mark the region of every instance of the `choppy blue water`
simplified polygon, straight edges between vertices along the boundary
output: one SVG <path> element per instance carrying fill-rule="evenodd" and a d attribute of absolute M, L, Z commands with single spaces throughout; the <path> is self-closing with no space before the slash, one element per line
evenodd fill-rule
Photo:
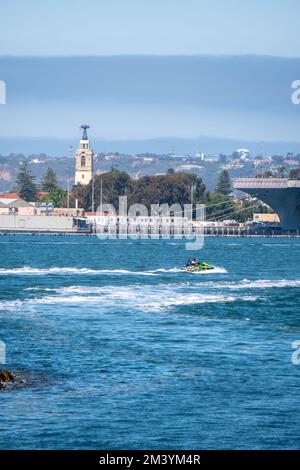
<path fill-rule="evenodd" d="M 192 274 L 178 271 L 190 254 L 181 241 L 100 241 L 92 237 L 4 236 L 0 238 L 0 339 L 7 344 L 7 367 L 26 383 L 0 393 L 0 449 L 152 449 L 211 449 L 251 449 L 300 448 L 300 366 L 291 364 L 292 342 L 300 339 L 300 239 L 268 239 L 208 238 L 200 257 L 218 267 L 214 273 Z"/>

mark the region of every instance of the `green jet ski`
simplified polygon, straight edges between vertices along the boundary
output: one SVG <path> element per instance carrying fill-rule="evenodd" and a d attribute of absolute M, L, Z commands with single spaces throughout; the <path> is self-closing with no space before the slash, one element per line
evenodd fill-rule
<path fill-rule="evenodd" d="M 186 267 L 185 270 L 189 272 L 198 272 L 210 270 L 214 269 L 214 266 L 204 262 L 200 263 L 196 266 L 191 265 Z"/>

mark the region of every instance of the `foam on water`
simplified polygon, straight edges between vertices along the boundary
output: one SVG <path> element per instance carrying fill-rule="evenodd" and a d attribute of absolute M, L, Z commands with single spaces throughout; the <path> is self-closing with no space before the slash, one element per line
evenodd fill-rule
<path fill-rule="evenodd" d="M 52 289 L 53 294 L 21 300 L 0 302 L 0 309 L 21 309 L 27 306 L 63 304 L 72 304 L 77 305 L 81 303 L 94 303 L 99 309 L 104 308 L 109 310 L 112 306 L 118 310 L 124 306 L 129 307 L 134 310 L 153 311 L 159 311 L 182 305 L 195 305 L 199 304 L 242 301 L 255 301 L 257 297 L 244 295 L 240 296 L 231 294 L 199 292 L 195 291 L 186 292 L 186 286 L 178 285 L 164 285 L 160 284 L 155 286 L 146 285 L 114 286 L 106 286 L 102 287 L 92 286 L 72 286 Z M 41 288 L 40 291 L 51 291 Z M 31 288 L 37 290 L 40 288 Z"/>
<path fill-rule="evenodd" d="M 76 275 L 92 274 L 93 275 L 109 274 L 114 275 L 140 275 L 151 276 L 156 274 L 150 271 L 131 271 L 122 269 L 118 269 L 106 270 L 108 269 L 99 270 L 86 268 L 58 267 L 43 269 L 28 267 L 21 267 L 23 268 L 0 269 L 0 275 L 36 275 L 41 276 L 50 274 L 59 275 L 69 274 Z"/>
<path fill-rule="evenodd" d="M 127 295 L 109 296 L 105 298 L 102 296 L 81 296 L 79 295 L 66 297 L 60 296 L 46 297 L 38 299 L 32 299 L 24 301 L 6 301 L 0 302 L 0 310 L 23 310 L 23 308 L 27 306 L 72 304 L 72 305 L 76 306 L 83 303 L 92 303 L 101 309 L 105 308 L 105 312 L 112 305 L 107 301 L 113 299 L 115 303 L 116 308 L 119 300 L 119 306 L 124 306 L 124 301 L 126 300 L 127 307 L 131 307 L 133 310 L 152 311 L 154 312 L 161 311 L 178 306 L 203 304 L 214 303 L 223 303 L 239 301 L 257 301 L 257 296 L 241 296 L 207 295 L 195 295 L 188 295 L 183 298 L 178 297 L 172 300 L 158 300 L 141 297 L 128 300 Z"/>
<path fill-rule="evenodd" d="M 152 270 L 138 271 L 134 271 L 123 269 L 95 269 L 85 268 L 63 267 L 55 267 L 42 269 L 25 266 L 20 268 L 0 269 L 0 275 L 34 275 L 38 276 L 49 275 L 64 275 L 68 274 L 81 275 L 89 274 L 94 275 L 125 275 L 148 276 L 153 276 L 158 275 L 161 273 L 187 273 L 183 268 L 160 268 Z M 186 274 L 210 274 L 227 273 L 226 268 L 216 267 L 214 269 L 205 271 L 189 272 Z"/>
<path fill-rule="evenodd" d="M 204 271 L 187 271 L 183 268 L 178 268 L 174 267 L 176 268 L 168 268 L 170 269 L 161 268 L 154 270 L 148 272 L 157 273 L 187 273 L 188 275 L 195 274 L 199 275 L 200 274 L 220 274 L 227 273 L 226 269 L 222 267 L 215 267 L 212 269 Z"/>
<path fill-rule="evenodd" d="M 76 246 L 67 245 L 67 238 L 57 237 L 61 243 L 54 246 L 52 236 L 44 236 L 44 245 L 38 246 L 37 237 L 22 236 L 23 244 L 14 244 L 11 237 L 2 237 L 0 269 L 0 339 L 7 344 L 7 368 L 26 378 L 26 386 L 4 393 L 6 412 L 1 415 L 1 449 L 46 449 L 153 448 L 178 448 L 299 449 L 299 368 L 291 362 L 296 352 L 292 346 L 299 338 L 300 239 L 290 241 L 299 249 L 287 249 L 283 240 L 283 246 L 262 247 L 262 243 L 272 243 L 268 239 L 207 238 L 203 254 L 197 253 L 198 257 L 228 270 L 228 274 L 218 274 L 219 270 L 193 274 L 180 271 L 188 254 L 184 245 L 169 246 L 165 242 L 102 244 L 95 238 L 76 238 Z M 236 242 L 239 246 L 231 246 L 227 243 Z M 108 273 L 101 270 L 119 270 Z"/>
<path fill-rule="evenodd" d="M 102 286 L 92 285 L 76 285 L 52 288 L 42 287 L 30 287 L 25 290 L 34 292 L 34 297 L 14 301 L 6 300 L 0 303 L 0 309 L 21 309 L 27 306 L 65 304 L 74 305 L 86 303 L 93 304 L 100 310 L 108 310 L 112 307 L 120 310 L 125 305 L 133 310 L 159 311 L 182 305 L 195 305 L 199 304 L 244 301 L 257 301 L 258 295 L 249 295 L 249 290 L 261 290 L 277 288 L 300 288 L 300 279 L 290 280 L 286 279 L 276 280 L 263 279 L 259 280 L 253 280 L 243 279 L 237 283 L 233 282 L 225 282 L 207 281 L 200 283 L 184 282 L 150 285 L 108 285 Z"/>
<path fill-rule="evenodd" d="M 204 283 L 190 284 L 191 286 L 204 287 L 211 287 L 217 289 L 241 290 L 252 289 L 260 289 L 283 288 L 289 287 L 294 288 L 300 287 L 300 279 L 290 279 L 272 280 L 264 279 L 252 280 L 244 279 L 239 282 L 226 281 L 222 282 L 209 281 Z"/>

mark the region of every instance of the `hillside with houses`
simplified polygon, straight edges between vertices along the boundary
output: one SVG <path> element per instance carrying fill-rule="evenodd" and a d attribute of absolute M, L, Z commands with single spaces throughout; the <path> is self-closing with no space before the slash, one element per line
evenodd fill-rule
<path fill-rule="evenodd" d="M 145 153 L 133 155 L 115 152 L 111 153 L 95 153 L 94 160 L 94 166 L 95 174 L 100 174 L 110 171 L 112 168 L 127 172 L 134 180 L 144 176 L 164 175 L 171 169 L 177 172 L 191 173 L 202 178 L 208 190 L 214 190 L 218 175 L 222 169 L 227 169 L 232 179 L 237 177 L 272 176 L 282 177 L 290 175 L 297 178 L 300 171 L 300 154 L 289 153 L 281 155 L 253 155 L 246 149 L 238 149 L 229 154 L 212 155 L 201 152 L 194 154 L 179 154 L 173 153 L 165 154 Z M 0 192 L 15 191 L 15 182 L 21 162 L 26 161 L 31 173 L 39 184 L 49 166 L 55 171 L 62 187 L 67 188 L 68 182 L 73 183 L 75 164 L 75 158 L 71 154 L 64 156 L 49 155 L 43 153 L 35 155 L 14 154 L 6 155 L 0 155 Z"/>

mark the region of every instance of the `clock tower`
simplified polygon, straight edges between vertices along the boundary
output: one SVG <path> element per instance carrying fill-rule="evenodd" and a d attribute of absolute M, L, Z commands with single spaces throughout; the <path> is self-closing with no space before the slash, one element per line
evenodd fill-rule
<path fill-rule="evenodd" d="M 81 138 L 79 147 L 76 152 L 76 164 L 75 181 L 75 185 L 79 184 L 86 185 L 92 180 L 93 176 L 93 157 L 94 153 L 90 145 L 90 141 L 87 134 L 87 129 L 89 129 L 89 125 L 81 125 L 81 129 L 83 130 L 82 140 Z"/>

